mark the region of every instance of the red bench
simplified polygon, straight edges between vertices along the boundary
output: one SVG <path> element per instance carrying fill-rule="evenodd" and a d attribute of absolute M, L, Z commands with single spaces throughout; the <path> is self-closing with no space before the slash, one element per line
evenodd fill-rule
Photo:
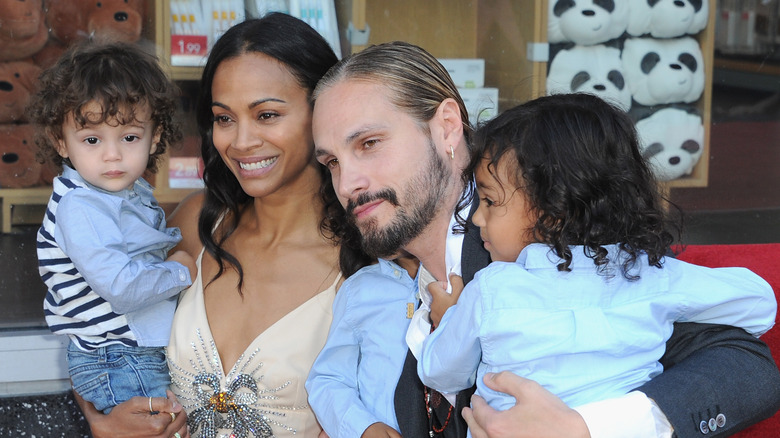
<path fill-rule="evenodd" d="M 689 245 L 678 255 L 678 259 L 703 266 L 716 267 L 740 266 L 748 268 L 765 279 L 772 287 L 776 295 L 780 300 L 780 243 L 766 244 L 709 245 Z M 739 438 L 757 438 L 780 437 L 780 412 L 769 418 L 734 435 Z M 769 346 L 776 363 L 780 366 L 780 324 L 776 326 L 760 338 L 769 345 Z"/>

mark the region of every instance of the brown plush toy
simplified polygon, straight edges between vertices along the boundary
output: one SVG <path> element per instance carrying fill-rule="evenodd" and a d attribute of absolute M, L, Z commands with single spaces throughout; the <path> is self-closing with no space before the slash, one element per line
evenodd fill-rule
<path fill-rule="evenodd" d="M 133 43 L 140 39 L 144 18 L 144 3 L 140 0 L 48 0 L 47 5 L 46 19 L 51 31 L 52 37 L 67 45 L 75 41 L 92 36 L 103 39 L 110 39 Z"/>
<path fill-rule="evenodd" d="M 30 57 L 39 51 L 46 43 L 48 39 L 48 30 L 44 19 L 43 0 L 0 0 L 0 61 L 8 61 L 25 59 Z"/>
<path fill-rule="evenodd" d="M 48 41 L 45 46 L 32 57 L 32 61 L 42 69 L 48 68 L 55 64 L 61 55 L 67 50 L 67 46 L 52 37 Z"/>
<path fill-rule="evenodd" d="M 0 62 L 0 123 L 11 123 L 25 121 L 26 119 L 24 112 L 31 95 L 34 91 L 41 68 L 29 61 L 11 61 L 9 62 Z"/>
<path fill-rule="evenodd" d="M 2 124 L 0 128 L 0 167 L 0 188 L 13 188 L 32 187 L 46 183 L 42 177 L 42 164 L 36 160 L 35 145 L 33 139 L 34 128 L 30 124 Z"/>

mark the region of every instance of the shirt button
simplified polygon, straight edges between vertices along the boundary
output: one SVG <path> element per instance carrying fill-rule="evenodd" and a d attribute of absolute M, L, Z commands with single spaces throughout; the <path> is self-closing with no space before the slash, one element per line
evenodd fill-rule
<path fill-rule="evenodd" d="M 710 431 L 708 424 L 708 422 L 703 420 L 703 421 L 700 422 L 699 428 L 702 434 L 708 434 Z"/>
<path fill-rule="evenodd" d="M 719 413 L 715 418 L 717 426 L 722 428 L 723 427 L 725 426 L 726 422 L 726 417 L 723 413 Z"/>
<path fill-rule="evenodd" d="M 393 271 L 393 274 L 397 279 L 400 275 L 400 273 L 397 269 Z"/>
<path fill-rule="evenodd" d="M 186 275 L 184 271 L 180 270 L 179 273 L 179 280 L 183 282 L 186 281 Z"/>
<path fill-rule="evenodd" d="M 717 423 L 715 418 L 711 418 L 708 423 L 708 426 L 711 431 L 716 431 L 718 427 Z"/>

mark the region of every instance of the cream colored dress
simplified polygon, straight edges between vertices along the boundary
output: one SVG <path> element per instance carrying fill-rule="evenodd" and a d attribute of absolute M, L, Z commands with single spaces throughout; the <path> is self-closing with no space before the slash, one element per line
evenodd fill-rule
<path fill-rule="evenodd" d="M 309 371 L 316 357 L 324 345 L 332 318 L 332 305 L 340 275 L 332 285 L 289 313 L 256 337 L 231 370 L 225 373 L 208 324 L 204 303 L 201 270 L 202 251 L 197 261 L 198 275 L 193 285 L 182 293 L 175 315 L 168 352 L 168 359 L 172 381 L 171 388 L 187 412 L 190 432 L 194 437 L 212 438 L 223 437 L 317 437 L 321 430 L 307 401 L 307 393 L 304 386 Z"/>

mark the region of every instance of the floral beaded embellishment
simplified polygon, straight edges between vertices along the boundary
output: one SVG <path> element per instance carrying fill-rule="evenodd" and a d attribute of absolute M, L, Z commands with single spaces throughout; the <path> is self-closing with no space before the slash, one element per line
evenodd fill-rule
<path fill-rule="evenodd" d="M 197 337 L 199 344 L 192 342 L 195 359 L 190 360 L 191 372 L 168 360 L 172 382 L 179 392 L 178 397 L 188 414 L 188 425 L 193 436 L 208 438 L 217 438 L 220 429 L 233 431 L 227 436 L 238 438 L 269 438 L 274 436 L 272 425 L 295 435 L 296 430 L 283 423 L 285 411 L 303 409 L 308 406 L 294 407 L 269 403 L 278 399 L 277 393 L 290 385 L 289 381 L 277 388 L 261 389 L 258 384 L 264 378 L 260 371 L 263 365 L 259 363 L 251 370 L 247 370 L 258 352 L 259 347 L 247 358 L 241 355 L 233 369 L 226 377 L 224 389 L 221 385 L 222 368 L 213 339 L 208 344 L 197 330 Z"/>

